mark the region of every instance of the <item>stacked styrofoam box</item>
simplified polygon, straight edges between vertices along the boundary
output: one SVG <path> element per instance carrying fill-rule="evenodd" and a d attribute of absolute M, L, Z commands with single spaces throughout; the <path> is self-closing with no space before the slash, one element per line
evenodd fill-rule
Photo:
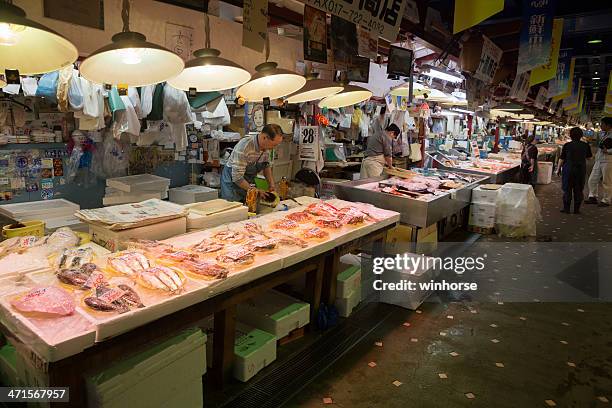
<path fill-rule="evenodd" d="M 234 359 L 233 376 L 240 381 L 246 382 L 271 363 L 276 360 L 277 337 L 272 334 L 236 321 L 236 327 L 234 349 Z M 202 326 L 207 329 L 208 341 L 206 347 L 207 360 L 211 367 L 214 347 L 214 320 L 212 317 L 202 322 Z"/>
<path fill-rule="evenodd" d="M 541 162 L 539 161 L 537 165 L 537 184 L 549 184 L 552 182 L 553 164 L 552 162 Z"/>
<path fill-rule="evenodd" d="M 179 204 L 186 204 L 209 201 L 218 198 L 218 190 L 209 187 L 198 185 L 187 185 L 169 189 L 169 201 Z"/>
<path fill-rule="evenodd" d="M 105 194 L 102 201 L 105 206 L 131 203 L 143 201 L 150 199 L 164 199 L 168 198 L 168 192 L 170 183 L 170 179 L 149 174 L 134 175 L 107 179 Z"/>
<path fill-rule="evenodd" d="M 202 383 L 201 378 L 206 372 L 206 336 L 198 329 L 190 329 L 173 338 L 154 346 L 150 349 L 118 362 L 109 368 L 86 379 L 88 399 L 88 405 L 104 408 L 119 407 L 144 408 L 176 406 L 187 407 L 201 407 L 203 403 Z"/>
<path fill-rule="evenodd" d="M 494 190 L 481 188 L 483 186 L 479 186 L 472 190 L 472 202 L 470 206 L 469 221 L 469 225 L 484 228 L 490 228 L 494 227 L 496 218 L 496 201 L 499 193 L 499 189 Z"/>
<path fill-rule="evenodd" d="M 344 265 L 345 269 L 340 273 L 338 274 L 335 306 L 340 316 L 345 317 L 349 317 L 355 307 L 358 305 L 362 298 L 361 277 L 361 266 L 353 265 L 352 266 Z"/>
<path fill-rule="evenodd" d="M 74 230 L 86 232 L 88 226 L 73 215 L 80 209 L 79 205 L 64 199 L 47 200 L 1 205 L 0 208 L 0 214 L 21 222 L 25 221 L 38 220 L 45 222 L 46 233 L 50 233 L 61 227 L 68 227 Z"/>
<path fill-rule="evenodd" d="M 305 326 L 310 320 L 310 305 L 283 293 L 273 290 L 269 290 L 264 293 L 238 305 L 237 310 L 237 318 L 242 322 L 275 335 L 279 339 L 288 335 L 291 331 Z"/>
<path fill-rule="evenodd" d="M 191 231 L 212 228 L 221 225 L 248 219 L 248 208 L 243 205 L 236 206 L 236 203 L 231 202 L 221 199 L 214 199 L 209 201 L 199 203 L 187 204 L 185 206 L 189 211 L 187 218 L 187 230 Z"/>
<path fill-rule="evenodd" d="M 429 282 L 437 277 L 440 272 L 432 268 L 427 268 L 427 266 L 434 266 L 432 261 L 426 261 L 427 257 L 423 257 L 418 269 L 414 270 L 410 269 L 404 270 L 393 269 L 389 270 L 387 269 L 378 277 L 385 283 L 393 283 L 397 284 L 403 281 L 408 281 L 413 282 L 415 286 L 415 290 L 383 290 L 379 291 L 379 298 L 380 302 L 391 304 L 413 310 L 417 309 L 430 295 L 432 291 L 422 290 L 419 286 L 420 283 Z M 421 255 L 407 253 L 406 255 L 410 257 L 421 257 Z"/>
<path fill-rule="evenodd" d="M 113 252 L 118 250 L 125 249 L 125 243 L 131 239 L 142 239 L 161 240 L 184 234 L 187 230 L 187 221 L 186 217 L 180 217 L 153 224 L 127 229 L 115 231 L 106 226 L 95 224 L 89 224 L 89 231 L 94 242 L 107 249 Z"/>

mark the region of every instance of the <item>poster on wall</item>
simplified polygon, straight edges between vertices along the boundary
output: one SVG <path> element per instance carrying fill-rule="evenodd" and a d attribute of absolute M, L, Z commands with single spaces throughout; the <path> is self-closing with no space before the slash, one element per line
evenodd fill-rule
<path fill-rule="evenodd" d="M 300 160 L 309 161 L 317 161 L 319 154 L 319 131 L 318 126 L 301 126 L 299 132 L 299 152 Z"/>
<path fill-rule="evenodd" d="M 530 86 L 544 82 L 554 77 L 556 73 L 558 64 L 560 47 L 563 28 L 563 18 L 554 19 L 553 24 L 553 31 L 551 43 L 549 59 L 547 63 L 539 67 L 534 68 L 531 72 L 530 79 Z"/>
<path fill-rule="evenodd" d="M 266 41 L 268 20 L 268 0 L 244 0 L 243 5 L 243 28 L 242 45 L 255 51 L 262 52 Z"/>
<path fill-rule="evenodd" d="M 547 64 L 550 57 L 550 50 L 552 43 L 552 31 L 556 0 L 523 0 L 523 15 L 520 38 L 517 74 L 529 71 L 534 68 Z"/>
<path fill-rule="evenodd" d="M 260 132 L 265 125 L 265 111 L 263 103 L 249 103 L 245 105 L 245 129 L 249 132 Z"/>
<path fill-rule="evenodd" d="M 350 64 L 352 57 L 358 54 L 357 32 L 355 24 L 333 15 L 331 17 L 331 45 L 335 64 Z"/>
<path fill-rule="evenodd" d="M 483 35 L 483 44 L 479 66 L 473 76 L 487 84 L 491 83 L 499 65 L 503 52 L 503 50 L 494 43 L 487 37 Z"/>
<path fill-rule="evenodd" d="M 365 57 L 369 59 L 376 59 L 378 54 L 378 38 L 370 32 L 362 27 L 357 27 L 358 41 L 358 53 L 361 57 Z"/>
<path fill-rule="evenodd" d="M 382 37 L 390 41 L 395 42 L 399 32 L 400 26 L 404 12 L 406 0 L 390 0 L 380 1 L 376 0 L 360 1 L 343 1 L 339 2 L 315 0 L 302 0 L 305 4 L 313 7 L 340 18 L 363 27 L 374 33 L 377 37 Z"/>
<path fill-rule="evenodd" d="M 181 57 L 185 61 L 192 59 L 193 45 L 193 28 L 191 27 L 181 25 L 168 22 L 166 23 L 165 40 L 165 44 L 166 48 L 172 51 Z"/>
<path fill-rule="evenodd" d="M 513 82 L 512 87 L 510 93 L 510 97 L 522 102 L 526 100 L 530 86 L 529 85 L 529 72 L 525 72 L 516 76 Z"/>
<path fill-rule="evenodd" d="M 369 75 L 370 61 L 367 57 L 353 56 L 351 58 L 351 62 L 347 69 L 347 80 L 349 81 L 367 83 L 369 82 Z"/>
<path fill-rule="evenodd" d="M 552 98 L 562 94 L 566 92 L 568 88 L 570 80 L 571 50 L 566 50 L 564 51 L 560 51 L 558 59 L 557 68 L 555 76 L 550 80 L 548 85 L 549 95 Z"/>
<path fill-rule="evenodd" d="M 303 41 L 304 49 L 304 59 L 310 61 L 323 63 L 327 63 L 327 32 L 326 13 L 324 12 L 309 6 L 304 6 L 304 13 L 303 27 L 304 31 Z"/>

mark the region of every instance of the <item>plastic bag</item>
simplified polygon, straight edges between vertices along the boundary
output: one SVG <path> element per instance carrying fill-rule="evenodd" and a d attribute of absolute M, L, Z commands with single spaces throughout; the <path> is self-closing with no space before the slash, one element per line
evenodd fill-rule
<path fill-rule="evenodd" d="M 68 101 L 71 109 L 77 111 L 83 110 L 83 94 L 81 85 L 81 81 L 78 75 L 78 71 L 73 73 L 70 82 L 68 93 Z"/>
<path fill-rule="evenodd" d="M 52 72 L 46 73 L 40 78 L 36 92 L 36 96 L 46 98 L 50 100 L 55 103 L 57 103 L 57 84 L 59 76 L 59 71 L 54 71 Z"/>
<path fill-rule="evenodd" d="M 79 167 L 82 155 L 83 155 L 83 151 L 80 145 L 75 145 L 66 164 L 66 169 L 64 173 L 64 178 L 65 176 L 66 183 L 72 183 L 76 177 Z"/>
<path fill-rule="evenodd" d="M 536 235 L 536 227 L 537 221 L 541 219 L 541 211 L 539 202 L 533 190 L 532 186 L 523 184 L 511 183 L 506 183 L 500 190 L 496 203 L 496 228 L 500 236 L 516 238 Z"/>

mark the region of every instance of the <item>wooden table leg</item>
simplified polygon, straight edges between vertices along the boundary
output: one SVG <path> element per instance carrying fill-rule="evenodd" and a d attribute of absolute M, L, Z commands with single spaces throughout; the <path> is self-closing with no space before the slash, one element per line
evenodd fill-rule
<path fill-rule="evenodd" d="M 323 283 L 322 301 L 329 305 L 333 304 L 336 298 L 337 282 L 337 277 L 339 273 L 340 265 L 340 255 L 338 250 L 334 249 L 326 258 L 325 263 L 325 269 Z"/>
<path fill-rule="evenodd" d="M 213 364 L 212 371 L 213 380 L 216 386 L 220 388 L 232 377 L 233 362 L 234 356 L 235 331 L 236 315 L 236 306 L 232 306 L 224 310 L 215 313 L 214 318 Z"/>
<path fill-rule="evenodd" d="M 306 287 L 305 294 L 306 300 L 311 304 L 310 315 L 310 319 L 311 327 L 315 327 L 319 308 L 321 301 L 323 283 L 323 279 L 325 268 L 325 257 L 319 257 L 318 264 L 316 269 L 307 273 L 306 276 Z"/>

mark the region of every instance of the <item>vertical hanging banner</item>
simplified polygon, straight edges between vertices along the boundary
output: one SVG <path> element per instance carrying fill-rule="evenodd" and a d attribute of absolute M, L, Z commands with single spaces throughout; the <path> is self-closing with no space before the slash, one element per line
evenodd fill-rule
<path fill-rule="evenodd" d="M 549 81 L 548 92 L 549 90 L 549 96 L 553 98 L 566 92 L 569 84 L 570 73 L 571 59 L 571 51 L 561 51 L 559 55 L 556 73 L 554 77 Z"/>
<path fill-rule="evenodd" d="M 455 0 L 453 34 L 457 33 L 476 25 L 491 16 L 503 10 L 504 6 L 504 0 Z"/>
<path fill-rule="evenodd" d="M 573 88 L 574 80 L 573 82 L 575 63 L 575 58 L 571 58 L 570 60 L 569 71 L 567 82 L 567 83 L 563 92 L 552 98 L 555 100 L 561 100 L 566 98 L 570 96 Z"/>
<path fill-rule="evenodd" d="M 549 60 L 552 37 L 552 31 L 554 12 L 555 0 L 523 0 L 523 17 L 520 38 L 517 74 L 529 71 L 537 67 L 547 64 Z"/>
<path fill-rule="evenodd" d="M 530 86 L 541 83 L 554 77 L 557 71 L 560 48 L 561 40 L 563 29 L 563 18 L 558 18 L 553 21 L 552 37 L 551 41 L 550 54 L 548 63 L 531 70 L 530 81 Z"/>
<path fill-rule="evenodd" d="M 503 52 L 503 50 L 494 43 L 487 37 L 483 35 L 483 44 L 479 66 L 474 74 L 474 77 L 481 80 L 486 84 L 490 84 L 491 83 L 499 65 Z"/>
<path fill-rule="evenodd" d="M 243 29 L 242 44 L 243 46 L 259 52 L 263 52 L 266 40 L 268 19 L 268 0 L 244 0 L 243 5 Z"/>
<path fill-rule="evenodd" d="M 573 109 L 577 106 L 579 99 L 579 94 L 580 92 L 582 79 L 580 78 L 576 83 L 574 80 L 570 96 L 564 98 L 563 103 L 563 108 L 565 111 Z"/>
<path fill-rule="evenodd" d="M 392 42 L 396 42 L 405 8 L 406 0 L 344 0 L 340 1 L 328 0 L 302 0 L 303 3 L 361 26 L 367 29 L 377 36 L 382 37 Z"/>
<path fill-rule="evenodd" d="M 528 94 L 529 88 L 529 72 L 516 75 L 515 79 L 514 79 L 510 93 L 510 97 L 515 99 L 518 101 L 524 102 Z"/>
<path fill-rule="evenodd" d="M 547 97 L 548 91 L 546 87 L 540 86 L 538 90 L 538 92 L 534 102 L 534 106 L 539 109 L 543 109 L 547 100 L 548 96 Z"/>
<path fill-rule="evenodd" d="M 304 29 L 303 41 L 304 47 L 304 59 L 315 62 L 323 63 L 327 63 L 327 30 L 326 13 L 324 12 L 309 6 L 305 6 L 304 11 L 303 29 Z"/>

